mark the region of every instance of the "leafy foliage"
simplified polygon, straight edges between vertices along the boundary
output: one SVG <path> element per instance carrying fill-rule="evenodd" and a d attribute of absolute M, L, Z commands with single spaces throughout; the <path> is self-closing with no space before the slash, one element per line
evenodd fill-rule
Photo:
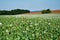
<path fill-rule="evenodd" d="M 46 19 L 38 17 L 34 18 L 29 18 L 21 17 L 15 18 L 17 17 L 0 17 L 0 40 L 59 40 L 60 34 L 60 18 L 56 18 L 52 17 L 50 19 L 44 18 Z"/>
<path fill-rule="evenodd" d="M 30 11 L 28 10 L 16 9 L 8 11 L 6 10 L 0 10 L 0 15 L 14 15 L 19 14 L 30 13 Z"/>
<path fill-rule="evenodd" d="M 42 10 L 41 12 L 42 14 L 51 13 L 51 10 L 49 9 L 45 10 Z"/>

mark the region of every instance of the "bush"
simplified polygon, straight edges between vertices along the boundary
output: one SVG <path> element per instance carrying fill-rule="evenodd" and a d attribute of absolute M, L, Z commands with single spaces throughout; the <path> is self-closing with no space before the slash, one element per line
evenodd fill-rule
<path fill-rule="evenodd" d="M 41 12 L 42 14 L 51 13 L 51 10 L 49 9 L 45 10 L 42 10 Z"/>

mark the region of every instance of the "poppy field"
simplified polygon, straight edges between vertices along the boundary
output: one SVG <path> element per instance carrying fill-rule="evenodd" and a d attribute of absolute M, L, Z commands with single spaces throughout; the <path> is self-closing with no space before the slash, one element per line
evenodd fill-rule
<path fill-rule="evenodd" d="M 57 16 L 53 16 L 53 15 L 51 17 L 47 15 L 47 17 L 45 17 L 46 15 L 45 16 L 40 16 L 40 17 L 38 16 L 38 17 L 32 17 L 31 18 L 27 16 L 26 17 L 23 17 L 21 16 L 21 17 L 16 17 L 16 16 L 7 16 L 5 17 L 5 16 L 0 16 L 0 40 L 60 40 L 60 16 L 57 15 Z M 44 15 L 44 14 L 43 14 Z M 44 17 L 45 17 L 45 18 Z"/>

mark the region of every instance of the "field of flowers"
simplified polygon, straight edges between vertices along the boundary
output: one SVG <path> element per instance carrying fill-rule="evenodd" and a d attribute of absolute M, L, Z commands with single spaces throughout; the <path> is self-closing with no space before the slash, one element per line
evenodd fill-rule
<path fill-rule="evenodd" d="M 10 16 L 4 17 L 6 16 L 0 16 L 0 40 L 60 40 L 60 18 L 58 17 L 54 17 L 54 16 L 52 17 L 48 16 L 50 17 L 46 16 L 49 18 L 44 17 L 46 18 L 42 17 L 33 17 L 29 18 L 25 17 L 14 17 Z"/>

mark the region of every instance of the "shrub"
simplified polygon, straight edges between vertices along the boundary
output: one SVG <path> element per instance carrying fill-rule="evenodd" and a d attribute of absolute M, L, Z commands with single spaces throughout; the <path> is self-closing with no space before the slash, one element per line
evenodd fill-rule
<path fill-rule="evenodd" d="M 49 9 L 45 10 L 42 10 L 41 12 L 42 14 L 51 13 L 51 10 Z"/>

